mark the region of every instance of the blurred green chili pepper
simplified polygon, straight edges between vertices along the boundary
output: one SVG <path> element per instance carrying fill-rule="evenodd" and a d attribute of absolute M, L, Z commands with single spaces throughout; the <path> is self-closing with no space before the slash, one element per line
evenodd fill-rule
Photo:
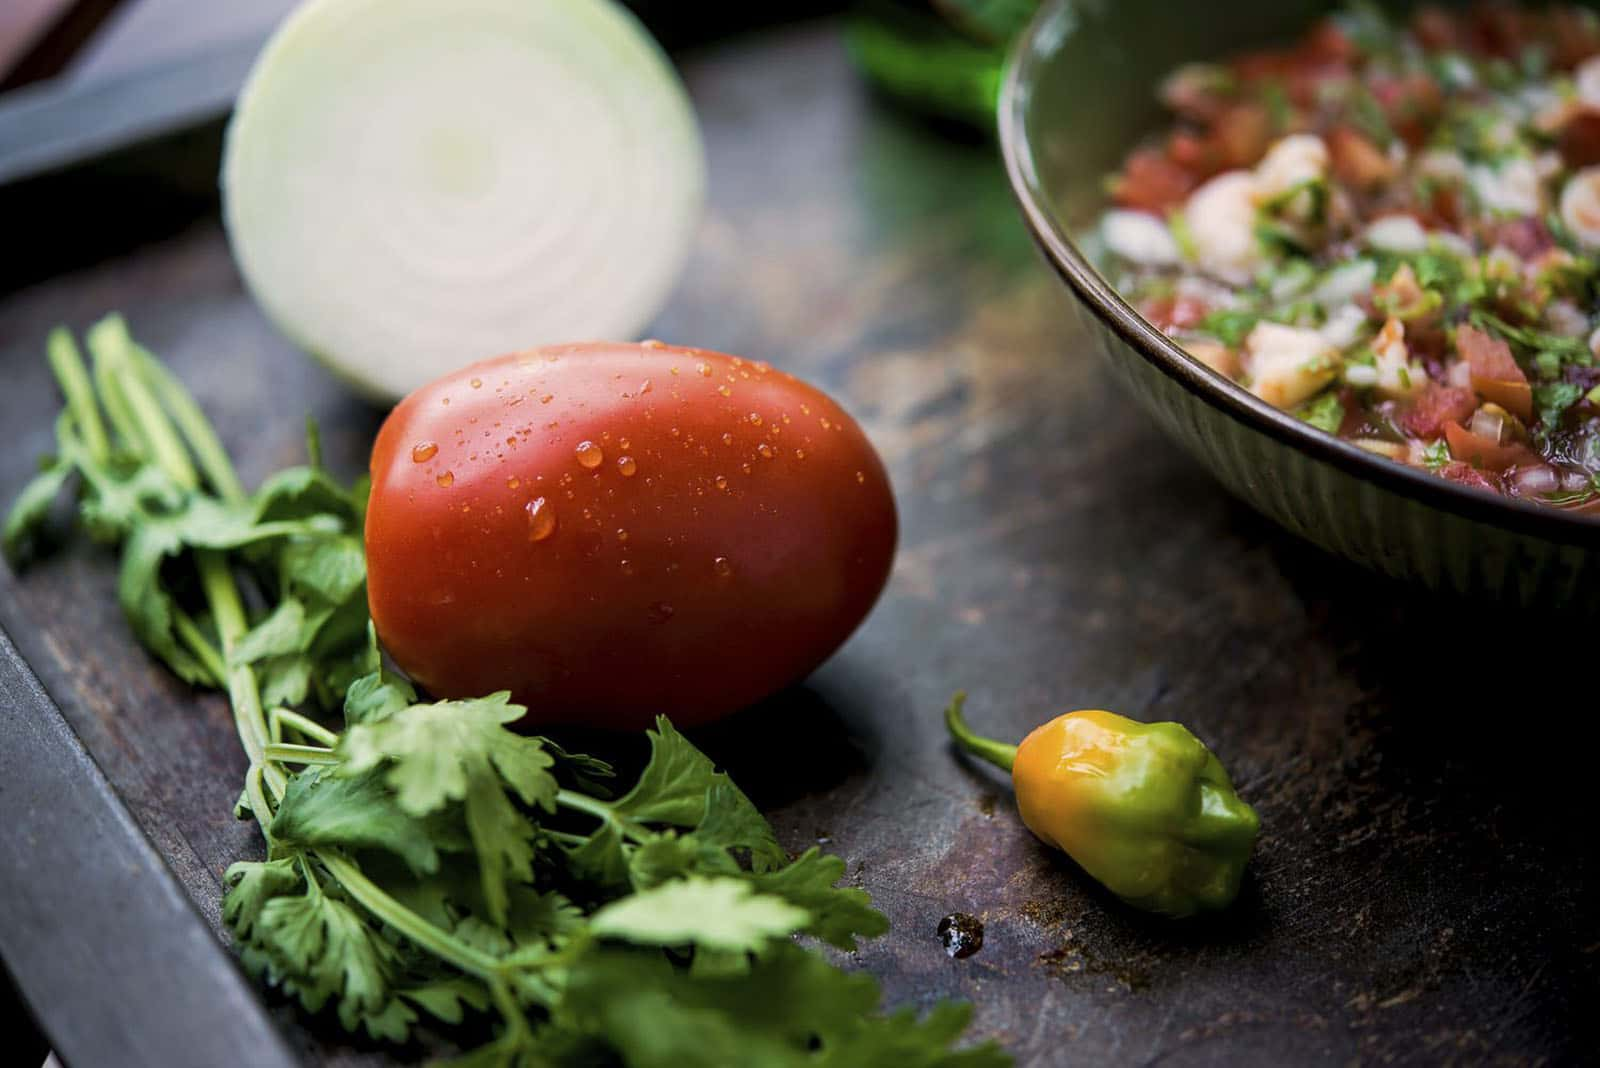
<path fill-rule="evenodd" d="M 1021 819 L 1038 838 L 1070 855 L 1085 871 L 1124 901 L 1138 908 L 1175 917 L 1223 908 L 1235 898 L 1259 828 L 1259 819 L 1251 807 L 1239 799 L 1218 759 L 1184 726 L 1171 722 L 1145 724 L 1100 709 L 1066 713 L 1033 730 L 1017 747 L 975 735 L 961 716 L 965 695 L 958 692 L 945 712 L 946 724 L 954 741 L 964 750 L 1011 772 Z"/>

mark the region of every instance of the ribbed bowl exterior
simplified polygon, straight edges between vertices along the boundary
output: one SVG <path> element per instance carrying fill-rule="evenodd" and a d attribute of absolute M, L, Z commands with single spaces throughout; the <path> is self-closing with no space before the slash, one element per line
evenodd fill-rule
<path fill-rule="evenodd" d="M 1587 615 L 1600 612 L 1600 519 L 1474 490 L 1355 448 L 1280 412 L 1195 361 L 1136 313 L 1099 274 L 1070 236 L 1091 223 L 1103 206 L 1102 180 L 1144 130 L 1164 123 L 1152 89 L 1176 63 L 1288 39 L 1332 6 L 1331 0 L 1225 0 L 1205 5 L 1205 19 L 1193 20 L 1194 7 L 1161 0 L 1048 0 L 1015 44 L 1006 70 L 998 113 L 1001 148 L 1012 189 L 1035 241 L 1070 293 L 1079 336 L 1094 347 L 1131 396 L 1232 492 L 1293 533 L 1368 568 L 1444 592 L 1542 606 L 1560 606 Z"/>
<path fill-rule="evenodd" d="M 1210 405 L 1135 349 L 1081 302 L 1069 305 L 1096 351 L 1131 396 L 1181 445 L 1235 494 L 1290 531 L 1338 555 L 1397 578 L 1417 581 L 1433 589 L 1473 597 L 1490 597 L 1528 604 L 1560 604 L 1581 608 L 1600 577 L 1596 554 L 1582 546 L 1519 533 L 1449 512 L 1378 486 L 1275 440 Z"/>

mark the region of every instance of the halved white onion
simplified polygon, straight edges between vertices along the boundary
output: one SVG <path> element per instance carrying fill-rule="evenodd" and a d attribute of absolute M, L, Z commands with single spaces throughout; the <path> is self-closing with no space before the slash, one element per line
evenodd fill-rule
<path fill-rule="evenodd" d="M 229 128 L 223 175 L 226 222 L 236 260 L 253 295 L 282 331 L 364 394 L 387 401 L 467 362 L 507 351 L 568 340 L 636 337 L 658 313 L 688 256 L 703 206 L 705 158 L 686 91 L 662 52 L 629 12 L 608 0 L 313 0 L 286 20 L 255 64 Z"/>

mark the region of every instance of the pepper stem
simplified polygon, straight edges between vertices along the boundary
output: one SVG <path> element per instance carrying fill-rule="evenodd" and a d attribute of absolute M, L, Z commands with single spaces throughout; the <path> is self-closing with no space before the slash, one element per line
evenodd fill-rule
<path fill-rule="evenodd" d="M 1019 747 L 980 736 L 972 730 L 963 717 L 963 709 L 966 698 L 965 691 L 956 691 L 944 713 L 945 724 L 954 743 L 965 752 L 989 762 L 1006 771 L 1011 773 Z"/>

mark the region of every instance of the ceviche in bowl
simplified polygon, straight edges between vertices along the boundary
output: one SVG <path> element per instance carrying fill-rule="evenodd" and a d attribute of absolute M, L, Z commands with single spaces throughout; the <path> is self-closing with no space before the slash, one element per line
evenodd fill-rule
<path fill-rule="evenodd" d="M 1600 546 L 1600 16 L 1583 6 L 1351 4 L 1216 2 L 1197 20 L 1179 4 L 1081 2 L 1048 4 L 1016 47 L 999 120 L 1009 174 L 1035 238 L 1075 295 L 1089 334 L 1144 405 L 1229 486 L 1293 530 L 1365 564 L 1457 590 L 1579 601 L 1594 575 L 1585 550 Z"/>
<path fill-rule="evenodd" d="M 1194 357 L 1272 404 L 1367 450 L 1466 484 L 1560 506 L 1600 509 L 1600 335 L 1595 283 L 1600 262 L 1600 20 L 1592 12 L 1562 6 L 1538 14 L 1486 7 L 1464 17 L 1427 7 L 1403 24 L 1365 8 L 1320 21 L 1292 46 L 1179 67 L 1158 88 L 1176 123 L 1155 141 L 1134 151 L 1109 184 L 1112 202 L 1098 230 L 1114 286 Z"/>

